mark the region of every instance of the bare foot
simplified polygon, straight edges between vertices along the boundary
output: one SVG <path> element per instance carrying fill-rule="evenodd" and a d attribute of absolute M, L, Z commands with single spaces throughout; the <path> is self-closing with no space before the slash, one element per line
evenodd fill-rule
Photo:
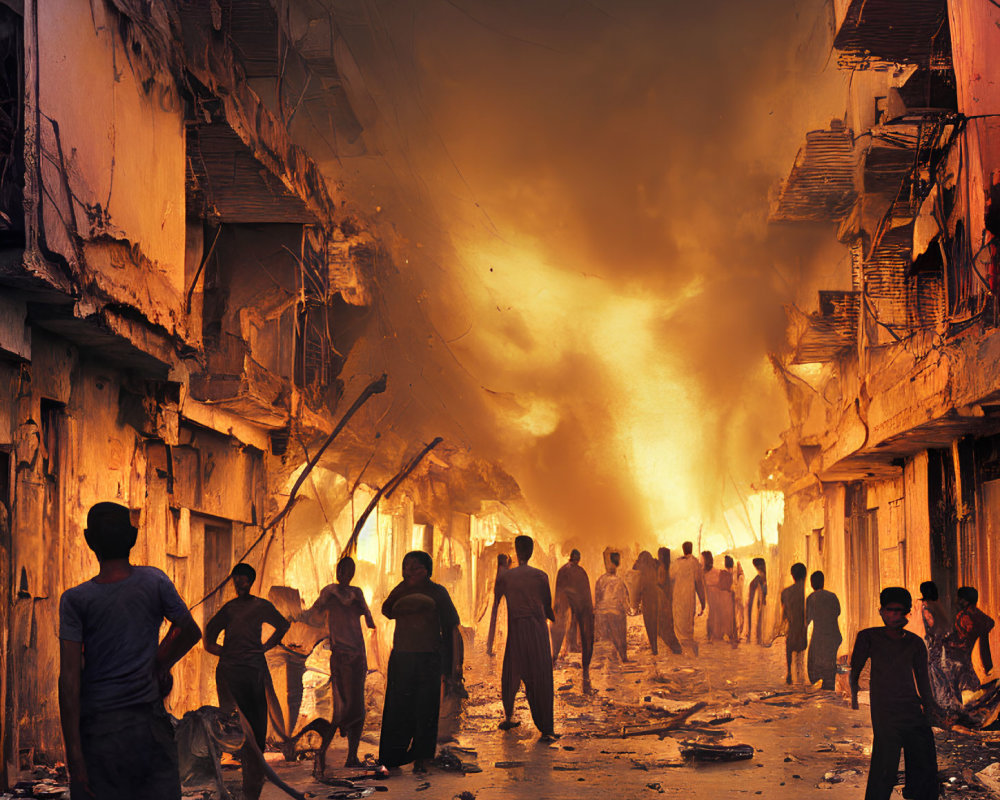
<path fill-rule="evenodd" d="M 355 768 L 363 766 L 362 762 L 358 758 L 355 754 L 352 756 L 348 756 L 345 763 L 345 768 Z"/>
<path fill-rule="evenodd" d="M 515 721 L 507 719 L 501 722 L 498 726 L 499 729 L 505 731 L 517 727 L 521 724 L 519 721 Z"/>
<path fill-rule="evenodd" d="M 544 742 L 553 742 L 560 738 L 560 735 L 553 732 L 546 732 L 541 735 L 539 741 Z"/>
<path fill-rule="evenodd" d="M 422 759 L 418 759 L 414 761 L 413 770 L 414 774 L 423 774 L 427 772 L 426 762 Z"/>

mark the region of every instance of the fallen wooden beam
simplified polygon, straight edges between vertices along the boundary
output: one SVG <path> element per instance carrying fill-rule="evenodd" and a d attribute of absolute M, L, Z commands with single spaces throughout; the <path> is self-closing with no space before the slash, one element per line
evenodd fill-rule
<path fill-rule="evenodd" d="M 655 735 L 672 731 L 682 726 L 691 716 L 708 706 L 707 702 L 702 701 L 694 704 L 691 708 L 677 714 L 670 719 L 653 725 L 634 726 L 630 725 L 622 726 L 621 737 L 628 737 L 646 735 Z"/>

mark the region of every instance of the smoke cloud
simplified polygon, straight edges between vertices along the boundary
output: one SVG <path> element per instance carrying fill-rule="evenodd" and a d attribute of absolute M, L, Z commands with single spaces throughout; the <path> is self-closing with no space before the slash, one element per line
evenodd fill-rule
<path fill-rule="evenodd" d="M 384 370 L 390 374 L 390 396 L 378 411 L 385 425 L 412 439 L 444 436 L 498 462 L 517 479 L 529 503 L 552 533 L 565 540 L 681 541 L 702 518 L 709 525 L 756 474 L 756 464 L 787 422 L 780 391 L 765 356 L 784 339 L 784 303 L 804 303 L 837 264 L 808 256 L 833 238 L 830 230 L 773 231 L 766 226 L 769 190 L 787 173 L 805 132 L 842 115 L 844 79 L 827 60 L 830 24 L 825 0 L 694 3 L 629 0 L 427 0 L 418 3 L 334 1 L 338 64 L 364 133 L 365 155 L 341 156 L 336 172 L 345 199 L 376 223 L 392 257 L 378 261 L 380 296 L 371 333 L 352 355 L 347 372 L 359 383 Z"/>

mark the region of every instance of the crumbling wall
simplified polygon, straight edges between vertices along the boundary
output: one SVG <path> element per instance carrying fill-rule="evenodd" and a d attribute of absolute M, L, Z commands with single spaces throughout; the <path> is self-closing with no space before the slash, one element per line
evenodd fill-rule
<path fill-rule="evenodd" d="M 135 308 L 168 331 L 183 330 L 181 301 L 184 285 L 185 197 L 185 151 L 183 105 L 175 87 L 168 80 L 144 85 L 130 67 L 130 55 L 119 35 L 118 19 L 103 2 L 68 0 L 57 3 L 37 3 L 37 77 L 36 96 L 42 221 L 46 246 L 69 262 L 81 284 L 95 289 L 100 296 Z"/>

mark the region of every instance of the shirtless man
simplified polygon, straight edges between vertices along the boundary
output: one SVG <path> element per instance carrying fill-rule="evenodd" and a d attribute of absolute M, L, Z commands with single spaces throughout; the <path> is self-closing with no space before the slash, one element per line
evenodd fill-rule
<path fill-rule="evenodd" d="M 233 712 L 238 708 L 249 724 L 258 749 L 263 754 L 267 729 L 266 683 L 269 679 L 265 653 L 279 643 L 291 625 L 269 600 L 249 594 L 257 573 L 249 564 L 239 563 L 232 568 L 231 577 L 237 596 L 225 604 L 206 625 L 204 646 L 208 652 L 219 657 L 216 680 L 220 706 L 224 711 Z M 249 800 L 259 800 L 264 778 L 262 758 L 253 753 L 253 746 L 248 742 L 241 750 L 244 795 Z M 262 628 L 265 623 L 274 629 L 272 634 L 262 643 Z M 217 643 L 223 630 L 225 634 L 222 646 Z"/>
<path fill-rule="evenodd" d="M 552 653 L 546 620 L 555 621 L 548 576 L 542 571 L 528 565 L 534 546 L 533 538 L 521 535 L 514 539 L 518 565 L 498 576 L 494 598 L 506 598 L 508 618 L 508 633 L 502 670 L 501 689 L 505 719 L 498 726 L 505 731 L 520 724 L 512 720 L 516 694 L 523 681 L 533 721 L 542 735 L 542 741 L 551 741 L 557 738 L 554 732 L 554 698 Z"/>
<path fill-rule="evenodd" d="M 360 623 L 362 616 L 369 630 L 374 631 L 376 626 L 361 589 L 351 585 L 356 569 L 354 559 L 345 556 L 338 563 L 336 569 L 336 583 L 326 586 L 306 615 L 311 624 L 318 624 L 318 618 L 325 614 L 328 627 L 331 652 L 330 671 L 334 702 L 334 716 L 330 733 L 330 737 L 337 731 L 347 738 L 348 752 L 345 767 L 359 767 L 358 750 L 366 714 L 365 703 L 365 683 L 368 669 L 365 646 Z M 321 777 L 325 768 L 325 754 L 331 738 L 324 737 L 316 757 L 315 770 Z"/>

